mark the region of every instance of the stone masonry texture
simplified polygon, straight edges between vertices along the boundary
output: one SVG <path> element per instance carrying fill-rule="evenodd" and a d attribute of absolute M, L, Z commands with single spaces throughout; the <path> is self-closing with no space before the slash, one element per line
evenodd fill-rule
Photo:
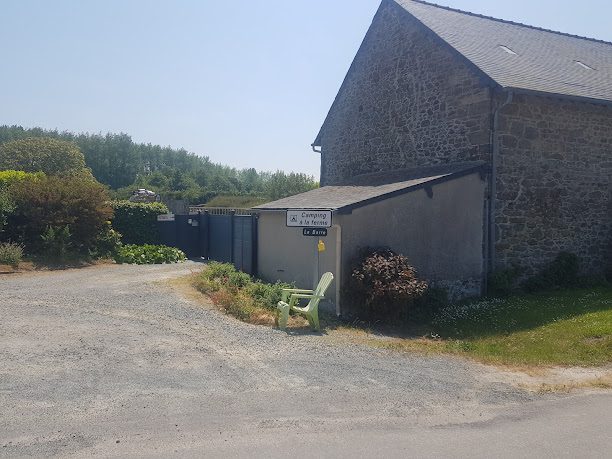
<path fill-rule="evenodd" d="M 580 257 L 586 271 L 596 273 L 605 269 L 611 258 L 612 230 L 612 107 L 542 97 L 517 95 L 511 104 L 502 109 L 499 124 L 500 151 L 497 169 L 497 207 L 496 211 L 497 237 L 496 251 L 499 265 L 506 266 L 514 264 L 533 271 L 544 261 L 549 261 L 561 251 L 573 252 Z"/>
<path fill-rule="evenodd" d="M 493 89 L 491 82 L 394 2 L 385 0 L 378 12 L 320 132 L 322 185 L 335 185 L 359 174 L 436 164 L 481 160 L 491 163 L 493 112 L 507 97 Z M 516 94 L 511 103 L 501 110 L 496 134 L 500 145 L 497 168 L 496 222 L 496 267 L 521 266 L 526 275 L 533 273 L 561 251 L 568 251 L 580 256 L 586 273 L 601 273 L 612 261 L 612 107 L 585 102 L 574 102 L 558 98 Z"/>
<path fill-rule="evenodd" d="M 321 138 L 322 154 L 321 184 L 334 185 L 347 178 L 364 173 L 392 170 L 396 168 L 445 163 L 457 161 L 484 160 L 489 157 L 490 141 L 490 101 L 489 90 L 474 73 L 433 35 L 424 33 L 421 25 L 394 2 L 388 0 L 379 10 L 324 125 Z"/>

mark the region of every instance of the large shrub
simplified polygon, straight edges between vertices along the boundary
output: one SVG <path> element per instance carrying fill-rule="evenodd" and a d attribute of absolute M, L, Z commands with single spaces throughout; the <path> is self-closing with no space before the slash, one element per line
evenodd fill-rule
<path fill-rule="evenodd" d="M 0 145 L 0 169 L 4 170 L 9 169 L 30 172 L 42 172 L 53 175 L 73 171 L 79 171 L 85 169 L 85 162 L 83 154 L 75 143 L 49 138 L 42 137 L 40 138 L 32 138 L 10 141 Z"/>
<path fill-rule="evenodd" d="M 112 209 L 108 203 L 108 197 L 105 187 L 85 175 L 76 174 L 68 178 L 64 176 L 45 176 L 34 180 L 26 179 L 13 184 L 10 188 L 11 197 L 15 205 L 15 210 L 8 218 L 8 224 L 5 230 L 5 238 L 24 243 L 28 253 L 35 253 L 43 249 L 42 235 L 48 232 L 50 228 L 56 229 L 68 227 L 70 235 L 69 240 L 70 247 L 75 251 L 85 253 L 92 247 L 100 231 L 112 215 Z"/>
<path fill-rule="evenodd" d="M 370 318 L 379 319 L 407 318 L 410 310 L 414 305 L 416 299 L 422 297 L 427 290 L 428 284 L 417 277 L 415 269 L 410 264 L 406 257 L 386 248 L 381 249 L 367 249 L 363 251 L 351 274 L 351 293 L 359 314 Z"/>
<path fill-rule="evenodd" d="M 168 212 L 168 208 L 163 203 L 137 203 L 126 201 L 112 201 L 111 205 L 114 210 L 114 216 L 112 222 L 113 228 L 122 234 L 122 239 L 125 244 L 154 244 L 160 241 L 157 229 L 157 216 Z"/>
<path fill-rule="evenodd" d="M 37 173 L 27 173 L 23 171 L 7 170 L 4 171 L 0 171 L 0 233 L 6 224 L 8 216 L 15 210 L 15 203 L 11 197 L 9 189 L 11 185 L 23 180 L 36 180 L 44 176 L 44 173 L 39 172 Z"/>

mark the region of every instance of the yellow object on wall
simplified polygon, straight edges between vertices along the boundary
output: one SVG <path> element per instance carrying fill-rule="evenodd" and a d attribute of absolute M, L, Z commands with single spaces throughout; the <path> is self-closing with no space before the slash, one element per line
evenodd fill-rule
<path fill-rule="evenodd" d="M 321 240 L 319 240 L 317 247 L 318 248 L 318 252 L 324 252 L 326 250 L 325 243 Z"/>

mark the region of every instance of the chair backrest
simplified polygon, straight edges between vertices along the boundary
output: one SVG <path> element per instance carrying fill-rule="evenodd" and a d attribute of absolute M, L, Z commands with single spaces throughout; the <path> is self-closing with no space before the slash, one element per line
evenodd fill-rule
<path fill-rule="evenodd" d="M 322 275 L 322 276 L 314 292 L 314 294 L 320 296 L 324 296 L 327 289 L 328 289 L 332 282 L 334 278 L 333 274 L 331 272 L 327 272 Z"/>
<path fill-rule="evenodd" d="M 311 299 L 303 310 L 311 312 L 318 309 L 318 305 L 321 299 L 324 295 L 326 291 L 331 284 L 334 278 L 333 274 L 330 272 L 325 272 L 321 278 L 314 292 L 314 298 Z"/>

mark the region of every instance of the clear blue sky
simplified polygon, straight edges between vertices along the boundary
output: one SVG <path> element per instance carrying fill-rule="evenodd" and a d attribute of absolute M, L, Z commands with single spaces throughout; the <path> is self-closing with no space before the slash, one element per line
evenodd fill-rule
<path fill-rule="evenodd" d="M 81 132 L 127 132 L 137 141 L 184 148 L 230 166 L 303 171 L 318 176 L 319 156 L 309 149 L 378 6 L 380 0 L 163 0 L 0 0 L 0 42 L 2 46 L 0 70 L 0 124 L 15 124 Z M 439 0 L 440 4 L 571 33 L 612 41 L 612 3 L 608 0 L 515 0 L 506 2 L 486 0 Z"/>

